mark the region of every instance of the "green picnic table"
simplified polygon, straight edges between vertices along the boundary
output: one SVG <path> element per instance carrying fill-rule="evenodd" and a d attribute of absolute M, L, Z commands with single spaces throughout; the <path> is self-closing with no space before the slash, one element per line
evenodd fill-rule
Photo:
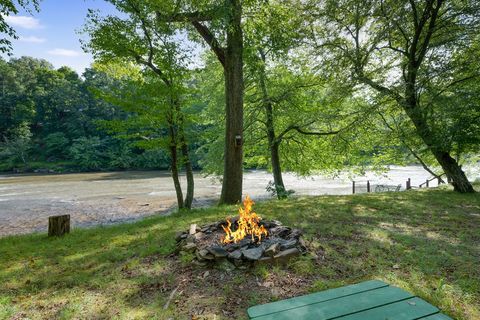
<path fill-rule="evenodd" d="M 451 318 L 440 313 L 438 308 L 415 296 L 401 289 L 378 280 L 373 280 L 356 284 L 279 301 L 251 307 L 247 310 L 250 319 L 261 320 L 326 320 L 330 319 L 353 320 L 412 320 L 416 319 L 429 320 L 452 320 Z"/>

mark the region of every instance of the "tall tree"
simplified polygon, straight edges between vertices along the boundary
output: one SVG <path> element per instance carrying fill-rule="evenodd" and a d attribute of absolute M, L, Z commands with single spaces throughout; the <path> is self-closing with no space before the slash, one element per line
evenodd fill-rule
<path fill-rule="evenodd" d="M 246 44 L 247 96 L 247 108 L 260 107 L 263 111 L 263 118 L 255 113 L 254 119 L 246 119 L 246 125 L 258 120 L 264 128 L 273 178 L 274 191 L 279 199 L 287 196 L 282 174 L 282 154 L 288 157 L 293 149 L 309 155 L 314 148 L 310 145 L 318 144 L 318 138 L 328 142 L 332 136 L 345 132 L 354 124 L 348 125 L 348 121 L 359 122 L 345 116 L 346 108 L 353 109 L 355 105 L 350 98 L 348 90 L 342 90 L 342 95 L 335 94 L 333 81 L 327 81 L 322 74 L 313 70 L 314 65 L 309 57 L 304 54 L 304 40 L 311 33 L 304 19 L 308 13 L 303 3 L 295 1 L 270 1 L 268 6 L 261 6 L 247 13 L 250 18 L 245 23 L 244 31 Z M 297 173 L 311 171 L 305 169 L 305 165 L 318 168 L 314 163 L 305 164 L 298 160 L 296 164 L 288 162 L 288 169 Z M 328 157 L 327 152 L 321 152 L 323 158 Z M 257 136 L 255 143 L 261 138 Z M 300 144 L 303 148 L 295 148 Z"/>
<path fill-rule="evenodd" d="M 116 16 L 100 17 L 94 12 L 90 11 L 85 31 L 91 36 L 89 42 L 85 44 L 84 48 L 93 52 L 96 59 L 106 61 L 114 59 L 134 62 L 152 71 L 169 90 L 166 93 L 168 97 L 170 108 L 166 110 L 166 116 L 170 140 L 171 172 L 176 192 L 179 208 L 191 208 L 193 200 L 194 186 L 193 171 L 184 129 L 185 121 L 182 109 L 182 99 L 180 93 L 185 81 L 185 69 L 179 46 L 174 42 L 174 31 L 164 22 L 157 22 L 151 14 L 151 8 L 148 3 L 136 0 L 111 0 L 110 2 L 116 6 L 119 11 L 125 14 L 127 18 L 121 18 Z M 184 200 L 179 177 L 179 166 L 182 161 L 185 165 L 187 178 L 187 193 Z M 178 156 L 178 148 L 180 148 L 182 156 Z"/>
<path fill-rule="evenodd" d="M 318 46 L 320 55 L 327 50 L 333 59 L 328 59 L 328 63 L 336 66 L 336 72 L 340 73 L 344 70 L 349 70 L 351 80 L 360 85 L 394 101 L 408 117 L 418 135 L 452 182 L 455 190 L 459 192 L 474 192 L 473 188 L 458 162 L 452 154 L 453 143 L 452 139 L 445 140 L 446 135 L 450 138 L 452 119 L 458 118 L 459 110 L 448 110 L 441 98 L 445 98 L 457 87 L 467 88 L 468 84 L 479 80 L 480 73 L 478 69 L 457 63 L 457 53 L 473 46 L 478 39 L 480 20 L 480 3 L 476 1 L 458 1 L 436 0 L 416 1 L 372 0 L 368 1 L 344 0 L 342 1 L 316 1 L 317 18 L 314 24 L 318 31 Z M 472 131 L 464 127 L 462 131 Z"/>
<path fill-rule="evenodd" d="M 225 112 L 226 116 L 223 181 L 220 202 L 221 204 L 232 203 L 237 203 L 241 200 L 243 179 L 243 102 L 244 90 L 243 67 L 243 38 L 242 23 L 243 1 L 239 0 L 227 0 L 219 5 L 217 1 L 205 1 L 201 2 L 193 1 L 176 2 L 170 1 L 159 6 L 156 11 L 158 21 L 175 22 L 192 26 L 208 45 L 223 67 L 225 83 Z M 225 39 L 223 45 L 221 39 Z"/>

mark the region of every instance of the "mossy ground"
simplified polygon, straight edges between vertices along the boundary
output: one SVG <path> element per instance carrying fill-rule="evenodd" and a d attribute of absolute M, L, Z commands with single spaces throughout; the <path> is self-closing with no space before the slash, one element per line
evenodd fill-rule
<path fill-rule="evenodd" d="M 442 309 L 447 314 L 456 319 L 480 320 L 480 194 L 461 195 L 447 190 L 421 190 L 416 191 L 345 196 L 298 197 L 283 201 L 270 201 L 258 203 L 254 209 L 265 218 L 281 220 L 284 224 L 302 229 L 311 254 L 284 265 L 258 266 L 249 270 L 206 269 L 192 265 L 188 255 L 179 257 L 172 254 L 175 248 L 175 231 L 186 230 L 191 223 L 204 224 L 235 214 L 236 207 L 215 207 L 176 213 L 168 217 L 153 217 L 137 223 L 78 230 L 60 239 L 52 239 L 43 234 L 11 237 L 0 239 L 0 319 L 244 319 L 249 306 L 310 292 L 336 287 L 370 279 L 380 279 L 410 291 Z M 167 310 L 163 309 L 172 291 L 178 289 Z"/>

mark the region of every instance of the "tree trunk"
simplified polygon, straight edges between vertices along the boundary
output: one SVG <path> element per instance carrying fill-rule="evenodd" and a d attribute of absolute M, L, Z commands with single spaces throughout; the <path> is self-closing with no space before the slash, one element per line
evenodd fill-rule
<path fill-rule="evenodd" d="M 433 153 L 435 157 L 442 167 L 444 171 L 447 176 L 451 181 L 455 191 L 463 193 L 471 193 L 475 192 L 472 185 L 468 180 L 465 174 L 454 158 L 452 158 L 448 152 L 437 151 Z"/>
<path fill-rule="evenodd" d="M 407 86 L 406 94 L 407 98 L 403 107 L 409 117 L 412 121 L 415 127 L 417 132 L 433 154 L 447 176 L 447 178 L 451 181 L 455 191 L 462 193 L 472 193 L 474 190 L 471 184 L 455 159 L 451 157 L 448 151 L 440 149 L 433 134 L 427 124 L 423 115 L 417 105 L 416 97 L 412 88 Z"/>
<path fill-rule="evenodd" d="M 52 216 L 48 218 L 48 235 L 49 237 L 54 236 L 61 236 L 65 234 L 70 232 L 70 215 L 62 215 L 58 216 Z"/>
<path fill-rule="evenodd" d="M 179 177 L 178 164 L 178 158 L 177 149 L 176 134 L 172 119 L 168 120 L 169 124 L 169 129 L 170 143 L 169 148 L 171 160 L 171 172 L 175 190 L 176 192 L 178 207 L 180 209 L 184 208 L 183 194 L 181 186 Z"/>
<path fill-rule="evenodd" d="M 179 143 L 180 145 L 180 149 L 182 153 L 182 164 L 185 165 L 187 184 L 187 193 L 184 202 L 184 209 L 191 209 L 194 195 L 194 181 L 192 165 L 190 159 L 187 140 L 185 135 L 185 131 L 184 127 L 185 123 L 183 114 L 181 108 L 180 100 L 175 96 L 171 101 L 173 107 L 174 105 L 176 120 L 177 118 L 178 136 Z"/>
<path fill-rule="evenodd" d="M 240 0 L 229 0 L 228 2 L 230 7 L 227 26 L 227 44 L 224 69 L 225 83 L 226 107 L 226 126 L 223 181 L 220 204 L 234 204 L 241 201 L 242 194 L 243 172 L 243 92 L 244 88 L 243 79 L 243 36 L 241 26 L 241 21 L 242 9 Z"/>
<path fill-rule="evenodd" d="M 286 191 L 283 180 L 280 160 L 279 151 L 279 143 L 275 142 L 274 143 L 270 145 L 272 172 L 273 174 L 275 187 L 278 199 L 283 199 L 287 197 Z"/>
<path fill-rule="evenodd" d="M 192 165 L 190 160 L 188 148 L 183 127 L 183 121 L 180 121 L 179 127 L 180 133 L 180 146 L 182 153 L 183 158 L 183 162 L 185 166 L 187 182 L 187 192 L 184 203 L 184 207 L 187 209 L 191 209 L 194 195 L 194 181 Z"/>
<path fill-rule="evenodd" d="M 267 87 L 266 86 L 265 55 L 261 50 L 260 53 L 263 64 L 259 69 L 259 77 L 260 87 L 262 92 L 263 98 L 263 103 L 265 111 L 266 117 L 266 127 L 268 142 L 270 153 L 272 170 L 274 181 L 275 188 L 278 199 L 282 199 L 286 197 L 285 188 L 283 180 L 280 159 L 279 150 L 280 140 L 278 142 L 275 134 L 274 121 L 273 107 L 268 95 Z"/>

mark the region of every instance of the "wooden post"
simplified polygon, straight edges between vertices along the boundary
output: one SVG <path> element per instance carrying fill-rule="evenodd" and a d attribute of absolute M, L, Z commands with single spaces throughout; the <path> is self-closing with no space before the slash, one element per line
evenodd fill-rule
<path fill-rule="evenodd" d="M 439 186 L 440 186 L 442 182 L 441 177 L 437 177 L 438 185 Z"/>
<path fill-rule="evenodd" d="M 352 193 L 355 194 L 355 181 L 352 181 Z"/>
<path fill-rule="evenodd" d="M 427 178 L 426 183 L 426 188 L 430 187 L 429 186 L 429 181 Z"/>
<path fill-rule="evenodd" d="M 411 188 L 411 178 L 408 178 L 407 182 L 406 180 L 406 190 L 410 190 Z"/>
<path fill-rule="evenodd" d="M 49 237 L 54 236 L 61 236 L 65 234 L 70 232 L 70 215 L 61 215 L 59 216 L 53 216 L 49 217 L 48 230 L 48 235 Z"/>
<path fill-rule="evenodd" d="M 367 191 L 369 194 L 371 190 L 370 189 L 370 183 L 368 179 L 367 182 Z"/>

